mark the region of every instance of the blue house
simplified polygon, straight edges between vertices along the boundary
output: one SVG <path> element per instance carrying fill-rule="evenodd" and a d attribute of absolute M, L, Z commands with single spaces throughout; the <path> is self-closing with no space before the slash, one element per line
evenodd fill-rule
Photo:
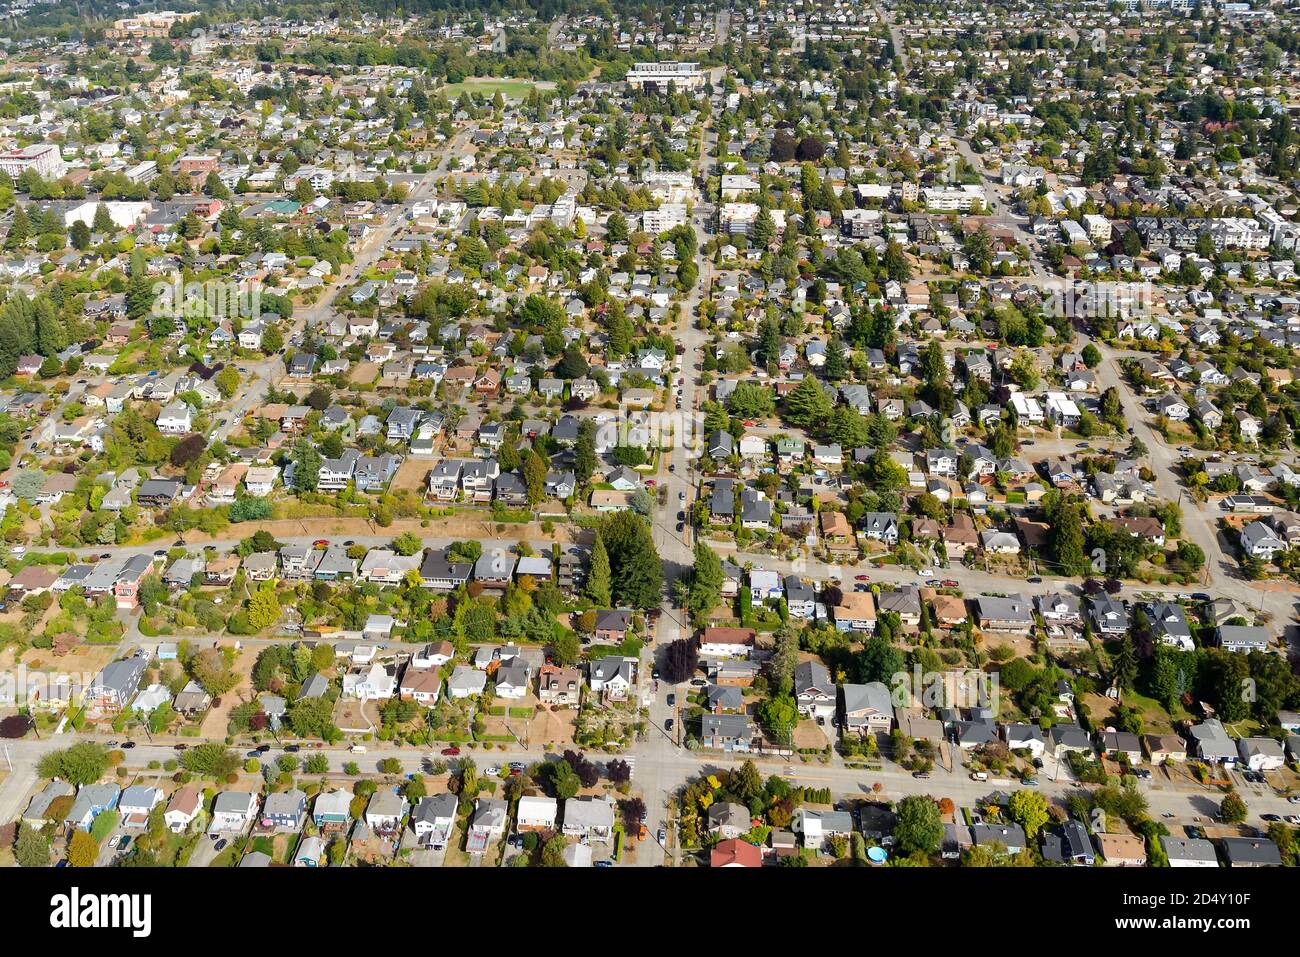
<path fill-rule="evenodd" d="M 82 786 L 64 822 L 67 827 L 88 831 L 99 814 L 116 808 L 121 794 L 121 788 L 116 783 L 103 783 Z"/>

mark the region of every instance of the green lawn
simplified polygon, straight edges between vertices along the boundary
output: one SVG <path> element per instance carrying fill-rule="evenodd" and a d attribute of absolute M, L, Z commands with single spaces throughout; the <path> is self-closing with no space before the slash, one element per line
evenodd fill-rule
<path fill-rule="evenodd" d="M 534 88 L 534 84 L 526 80 L 502 78 L 471 78 L 455 84 L 447 84 L 441 89 L 447 98 L 454 101 L 463 93 L 477 94 L 490 99 L 499 91 L 506 100 L 523 100 Z"/>

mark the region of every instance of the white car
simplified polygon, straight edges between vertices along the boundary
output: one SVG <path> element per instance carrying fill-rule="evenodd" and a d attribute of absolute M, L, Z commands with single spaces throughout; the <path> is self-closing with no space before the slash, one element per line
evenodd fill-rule
<path fill-rule="evenodd" d="M 927 569 L 918 570 L 917 576 L 921 578 L 927 578 L 932 577 L 936 574 L 933 569 Z"/>

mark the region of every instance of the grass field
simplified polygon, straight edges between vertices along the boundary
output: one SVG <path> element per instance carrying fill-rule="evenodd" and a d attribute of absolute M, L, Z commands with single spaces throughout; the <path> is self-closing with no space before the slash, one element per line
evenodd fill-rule
<path fill-rule="evenodd" d="M 506 100 L 521 100 L 534 89 L 535 83 L 525 80 L 502 78 L 469 78 L 459 83 L 447 84 L 440 89 L 449 100 L 454 100 L 464 93 L 476 94 L 490 99 L 499 91 Z"/>

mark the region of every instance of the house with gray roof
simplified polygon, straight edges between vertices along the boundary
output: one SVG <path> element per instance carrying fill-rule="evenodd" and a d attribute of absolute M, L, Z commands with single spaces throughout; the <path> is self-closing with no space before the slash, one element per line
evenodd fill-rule
<path fill-rule="evenodd" d="M 725 714 L 706 714 L 701 716 L 700 742 L 702 747 L 725 751 L 748 752 L 755 735 L 754 723 L 744 714 Z M 740 691 L 739 687 L 724 690 Z"/>

